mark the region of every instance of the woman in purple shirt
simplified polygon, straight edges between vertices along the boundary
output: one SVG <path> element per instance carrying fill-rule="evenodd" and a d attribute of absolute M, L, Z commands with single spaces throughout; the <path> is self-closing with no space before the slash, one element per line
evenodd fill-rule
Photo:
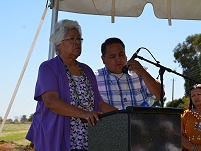
<path fill-rule="evenodd" d="M 70 20 L 62 20 L 56 23 L 53 31 L 50 37 L 50 41 L 55 44 L 56 48 L 55 50 L 57 55 L 56 57 L 42 63 L 39 68 L 38 77 L 36 85 L 34 98 L 37 102 L 36 110 L 33 116 L 33 121 L 25 139 L 27 139 L 34 143 L 34 148 L 38 151 L 88 151 L 88 125 L 93 126 L 96 119 L 98 122 L 98 114 L 111 111 L 116 109 L 103 101 L 98 90 L 96 79 L 94 74 L 91 68 L 85 64 L 81 63 L 76 60 L 81 54 L 81 45 L 83 40 L 82 37 L 81 28 L 78 22 Z M 86 119 L 88 123 L 83 123 L 80 119 Z"/>

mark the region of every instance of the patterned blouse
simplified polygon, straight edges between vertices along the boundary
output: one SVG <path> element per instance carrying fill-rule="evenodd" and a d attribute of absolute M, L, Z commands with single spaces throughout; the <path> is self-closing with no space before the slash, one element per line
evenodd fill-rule
<path fill-rule="evenodd" d="M 70 135 L 71 145 L 71 149 L 79 149 L 88 150 L 88 123 L 82 123 L 80 119 L 78 118 L 71 117 L 70 126 Z M 89 101 L 86 99 L 90 97 L 93 99 L 94 99 L 94 95 L 92 92 L 92 96 L 89 96 L 89 93 L 85 83 L 84 76 L 78 76 L 72 75 L 77 87 L 77 92 L 80 100 L 82 104 L 87 105 L 88 105 Z M 71 82 L 69 82 L 70 92 L 71 105 L 73 105 L 75 106 L 77 94 L 75 94 L 74 87 L 73 87 Z M 84 108 L 80 106 L 77 107 L 88 111 L 93 111 L 93 106 L 88 108 Z"/>

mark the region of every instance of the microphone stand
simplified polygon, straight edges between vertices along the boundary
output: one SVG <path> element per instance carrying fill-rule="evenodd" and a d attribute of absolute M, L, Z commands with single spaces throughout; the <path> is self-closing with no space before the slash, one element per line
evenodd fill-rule
<path fill-rule="evenodd" d="M 154 65 L 155 65 L 155 66 L 160 68 L 159 72 L 161 83 L 161 87 L 160 100 L 162 108 L 164 106 L 163 97 L 163 76 L 165 71 L 171 72 L 175 74 L 190 80 L 195 82 L 198 83 L 199 83 L 199 82 L 195 80 L 181 74 L 176 72 L 177 71 L 174 71 L 169 68 L 167 68 L 163 66 L 158 63 L 153 62 L 146 59 L 142 57 L 137 55 L 136 58 L 138 58 L 145 61 L 150 63 Z"/>

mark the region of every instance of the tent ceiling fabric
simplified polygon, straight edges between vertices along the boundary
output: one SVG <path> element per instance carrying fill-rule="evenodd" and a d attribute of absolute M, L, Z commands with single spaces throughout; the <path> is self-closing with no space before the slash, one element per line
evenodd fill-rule
<path fill-rule="evenodd" d="M 201 20 L 201 0 L 60 0 L 59 3 L 59 11 L 63 11 L 70 12 L 85 14 L 104 15 L 109 16 L 130 17 L 137 17 L 141 15 L 145 6 L 147 3 L 151 3 L 153 7 L 155 16 L 158 18 L 165 19 L 172 19 L 193 20 Z"/>

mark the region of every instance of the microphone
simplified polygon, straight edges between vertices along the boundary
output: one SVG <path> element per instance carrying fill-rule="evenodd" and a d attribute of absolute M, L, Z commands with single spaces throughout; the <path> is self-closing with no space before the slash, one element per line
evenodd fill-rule
<path fill-rule="evenodd" d="M 137 56 L 137 55 L 141 49 L 140 47 L 133 55 L 130 60 L 134 60 Z M 124 73 L 128 73 L 128 67 L 130 66 L 125 65 L 122 69 L 123 74 Z"/>

